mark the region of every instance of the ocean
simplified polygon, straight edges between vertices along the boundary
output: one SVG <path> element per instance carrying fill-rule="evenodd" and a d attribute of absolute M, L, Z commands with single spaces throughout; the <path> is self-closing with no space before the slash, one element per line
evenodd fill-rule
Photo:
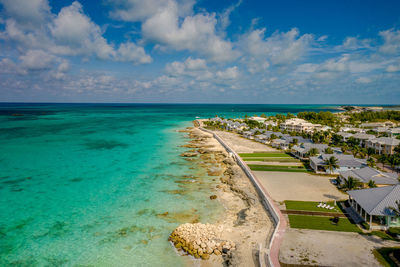
<path fill-rule="evenodd" d="M 178 256 L 167 240 L 172 230 L 182 223 L 189 221 L 214 222 L 223 215 L 223 208 L 218 202 L 209 199 L 215 184 L 206 171 L 179 156 L 183 152 L 189 150 L 180 146 L 189 140 L 186 135 L 178 130 L 190 126 L 196 117 L 209 118 L 216 115 L 228 117 L 240 117 L 264 114 L 268 115 L 290 112 L 294 114 L 300 111 L 336 111 L 335 106 L 313 105 L 260 105 L 158 104 L 58 104 L 0 103 L 0 266 L 188 266 L 188 257 Z M 183 177 L 200 177 L 202 183 L 190 185 L 181 183 Z"/>

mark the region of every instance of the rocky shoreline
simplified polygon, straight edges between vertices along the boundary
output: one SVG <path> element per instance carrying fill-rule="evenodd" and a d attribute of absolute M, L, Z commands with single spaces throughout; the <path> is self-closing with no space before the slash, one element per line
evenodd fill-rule
<path fill-rule="evenodd" d="M 177 227 L 168 238 L 178 250 L 194 259 L 203 259 L 200 266 L 256 266 L 258 244 L 265 244 L 271 229 L 271 220 L 263 207 L 253 186 L 241 169 L 212 135 L 204 132 L 197 128 L 190 127 L 180 131 L 187 133 L 191 141 L 182 146 L 191 149 L 181 154 L 184 159 L 194 162 L 206 170 L 209 178 L 215 181 L 215 187 L 210 194 L 210 200 L 216 199 L 224 206 L 224 212 L 215 224 L 203 224 L 198 222 L 194 223 L 185 223 Z"/>

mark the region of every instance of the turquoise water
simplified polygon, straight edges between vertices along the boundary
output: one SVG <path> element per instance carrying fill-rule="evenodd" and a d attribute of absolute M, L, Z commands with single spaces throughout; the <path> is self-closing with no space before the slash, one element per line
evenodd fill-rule
<path fill-rule="evenodd" d="M 296 112 L 304 110 L 329 110 L 333 107 L 310 105 L 305 106 L 287 105 L 159 105 L 65 104 L 0 104 L 0 266 L 182 266 L 187 264 L 187 257 L 178 257 L 167 241 L 169 233 L 182 222 L 196 218 L 202 222 L 213 222 L 222 215 L 223 209 L 218 202 L 209 199 L 214 183 L 205 171 L 182 159 L 179 154 L 187 150 L 179 146 L 188 141 L 185 134 L 175 131 L 191 125 L 191 121 L 197 116 L 205 118 L 217 115 L 232 117 L 265 113 Z M 184 175 L 191 175 L 202 178 L 202 183 L 189 185 L 179 183 Z"/>

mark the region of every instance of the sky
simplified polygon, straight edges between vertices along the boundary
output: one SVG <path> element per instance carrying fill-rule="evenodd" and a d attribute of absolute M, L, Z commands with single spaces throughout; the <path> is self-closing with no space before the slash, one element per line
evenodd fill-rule
<path fill-rule="evenodd" d="M 317 0 L 298 1 L 206 0 L 99 0 L 62 1 L 33 0 L 0 0 L 0 102 L 57 102 L 206 103 L 306 104 L 400 104 L 400 0 L 325 1 Z"/>

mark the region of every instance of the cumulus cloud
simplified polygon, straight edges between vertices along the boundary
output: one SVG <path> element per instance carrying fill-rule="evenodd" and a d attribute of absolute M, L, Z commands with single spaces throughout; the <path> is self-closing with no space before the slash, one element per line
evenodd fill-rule
<path fill-rule="evenodd" d="M 47 0 L 0 0 L 0 2 L 4 7 L 8 15 L 18 21 L 26 27 L 35 27 L 39 24 L 44 22 L 44 21 L 50 14 L 50 8 Z"/>
<path fill-rule="evenodd" d="M 120 45 L 120 46 L 116 52 L 116 56 L 115 56 L 118 61 L 122 61 L 131 62 L 142 64 L 150 63 L 153 61 L 152 60 L 151 56 L 147 55 L 143 47 L 137 46 L 136 44 L 129 42 Z"/>
<path fill-rule="evenodd" d="M 258 29 L 250 31 L 242 40 L 242 46 L 244 50 L 246 50 L 249 55 L 255 57 L 261 57 L 273 64 L 290 64 L 300 59 L 305 56 L 314 40 L 313 35 L 309 34 L 300 35 L 299 30 L 294 28 L 287 32 L 275 32 L 269 37 L 265 38 L 266 28 Z"/>
<path fill-rule="evenodd" d="M 360 77 L 355 81 L 358 83 L 367 84 L 372 82 L 372 80 L 370 78 L 366 77 Z"/>

